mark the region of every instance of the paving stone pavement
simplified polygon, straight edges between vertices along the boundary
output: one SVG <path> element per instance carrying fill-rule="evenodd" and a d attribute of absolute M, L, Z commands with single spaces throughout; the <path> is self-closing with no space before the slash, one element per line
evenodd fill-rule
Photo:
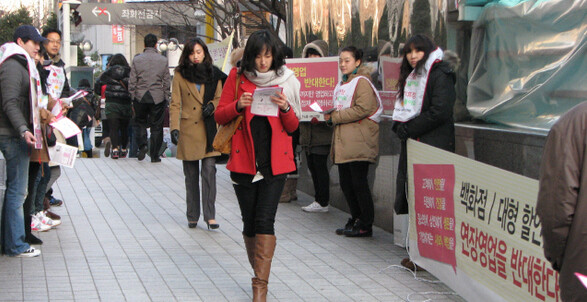
<path fill-rule="evenodd" d="M 0 301 L 251 301 L 251 272 L 242 238 L 240 212 L 227 170 L 224 165 L 218 165 L 217 179 L 218 193 L 216 205 L 217 219 L 221 229 L 209 231 L 202 220 L 195 229 L 188 229 L 185 214 L 185 186 L 181 160 L 163 158 L 161 163 L 150 163 L 149 157 L 140 162 L 133 158 L 114 160 L 109 158 L 77 159 L 74 169 L 62 168 L 62 174 L 54 186 L 54 195 L 64 199 L 64 205 L 51 210 L 62 216 L 62 225 L 50 231 L 35 234 L 44 241 L 41 257 L 27 258 L 0 257 Z M 333 208 L 327 213 L 304 213 L 300 208 L 313 200 L 298 190 L 299 201 L 279 204 L 276 220 L 277 247 L 270 276 L 268 301 L 465 301 L 457 295 L 415 294 L 426 292 L 453 292 L 442 283 L 429 283 L 416 280 L 411 273 L 391 265 L 398 264 L 408 253 L 393 244 L 393 235 L 375 226 L 373 238 L 347 238 L 335 235 L 334 230 L 346 222 L 348 214 Z M 418 277 L 437 280 L 428 273 L 419 273 Z"/>

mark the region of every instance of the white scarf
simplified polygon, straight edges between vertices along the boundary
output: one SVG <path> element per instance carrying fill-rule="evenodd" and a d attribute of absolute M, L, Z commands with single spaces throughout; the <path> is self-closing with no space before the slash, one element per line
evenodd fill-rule
<path fill-rule="evenodd" d="M 22 55 L 26 58 L 30 79 L 30 120 L 32 121 L 34 129 L 33 133 L 37 141 L 34 148 L 41 149 L 42 147 L 42 138 L 40 116 L 38 109 L 39 106 L 42 102 L 43 95 L 41 86 L 40 77 L 34 61 L 26 51 L 19 45 L 13 42 L 9 42 L 0 46 L 0 65 L 9 58 L 15 55 Z"/>
<path fill-rule="evenodd" d="M 442 60 L 443 52 L 439 47 L 430 54 L 420 73 L 415 68 L 407 77 L 404 87 L 404 93 L 396 99 L 393 114 L 393 121 L 406 122 L 418 116 L 421 111 L 427 83 L 429 75 L 432 65 Z"/>
<path fill-rule="evenodd" d="M 283 88 L 283 92 L 287 98 L 288 103 L 289 103 L 298 119 L 301 118 L 301 103 L 299 94 L 301 86 L 300 82 L 295 76 L 294 72 L 283 65 L 280 70 L 281 76 L 278 75 L 275 71 L 271 70 L 264 73 L 256 72 L 256 76 L 251 72 L 244 71 L 244 73 L 248 80 L 259 87 L 265 87 L 278 86 Z"/>

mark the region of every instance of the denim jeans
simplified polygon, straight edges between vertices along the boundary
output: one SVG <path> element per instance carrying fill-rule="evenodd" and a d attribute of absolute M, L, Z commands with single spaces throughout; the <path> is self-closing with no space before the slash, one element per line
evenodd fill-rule
<path fill-rule="evenodd" d="M 2 236 L 4 253 L 11 255 L 16 255 L 22 253 L 31 247 L 25 241 L 25 234 L 23 205 L 26 194 L 28 182 L 28 174 L 30 155 L 30 151 L 25 141 L 19 137 L 5 136 L 0 136 L 0 150 L 3 154 L 6 164 L 6 188 L 2 216 Z"/>
<path fill-rule="evenodd" d="M 82 129 L 82 133 L 84 146 L 84 151 L 91 151 L 92 149 L 92 143 L 90 138 L 91 128 L 92 127 L 84 127 L 86 128 Z"/>

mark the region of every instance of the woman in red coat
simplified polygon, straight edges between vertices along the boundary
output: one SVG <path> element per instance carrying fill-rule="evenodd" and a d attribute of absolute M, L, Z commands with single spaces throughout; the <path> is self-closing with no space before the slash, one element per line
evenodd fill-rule
<path fill-rule="evenodd" d="M 231 153 L 226 168 L 231 171 L 231 176 L 241 211 L 243 223 L 243 235 L 249 259 L 255 274 L 252 283 L 254 301 L 265 301 L 267 293 L 267 284 L 276 242 L 274 231 L 275 217 L 279 199 L 286 179 L 286 174 L 296 169 L 292 147 L 292 138 L 288 134 L 297 129 L 301 111 L 299 94 L 300 84 L 292 71 L 284 66 L 285 62 L 284 55 L 281 51 L 280 42 L 267 31 L 263 30 L 253 33 L 248 39 L 239 70 L 233 67 L 226 81 L 215 116 L 217 123 L 223 125 L 228 123 L 240 115 L 244 116 L 232 139 Z M 264 116 L 251 113 L 251 106 L 255 89 L 266 87 L 281 87 L 283 91 L 271 97 L 271 101 L 278 107 L 276 116 Z"/>

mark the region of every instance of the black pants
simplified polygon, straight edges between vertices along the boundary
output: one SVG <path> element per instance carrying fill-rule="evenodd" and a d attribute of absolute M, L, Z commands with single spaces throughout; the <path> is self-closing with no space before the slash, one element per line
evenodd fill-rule
<path fill-rule="evenodd" d="M 372 226 L 374 219 L 374 206 L 367 178 L 369 167 L 369 162 L 363 161 L 358 161 L 338 165 L 340 184 L 344 195 L 347 201 L 353 219 L 359 219 L 361 223 L 367 226 Z"/>
<path fill-rule="evenodd" d="M 240 206 L 243 223 L 243 233 L 245 236 L 252 237 L 256 234 L 263 234 L 274 235 L 274 226 L 276 213 L 279 201 L 286 179 L 285 175 L 281 175 L 275 177 L 268 181 L 263 179 L 254 183 L 233 184 L 235 191 Z"/>
<path fill-rule="evenodd" d="M 112 147 L 112 149 L 127 149 L 128 141 L 128 127 L 130 120 L 128 119 L 113 118 L 109 118 L 110 136 Z"/>
<path fill-rule="evenodd" d="M 136 101 L 133 104 L 135 112 L 135 121 L 138 125 L 137 144 L 140 149 L 148 145 L 147 140 L 147 134 L 146 129 L 150 127 L 150 141 L 149 156 L 152 158 L 159 158 L 160 151 L 163 141 L 163 125 L 165 114 L 165 110 L 167 106 L 166 100 L 158 104 L 150 103 L 140 103 Z"/>
<path fill-rule="evenodd" d="M 328 161 L 328 154 L 323 155 L 321 154 L 313 154 L 308 152 L 306 154 L 308 167 L 312 178 L 315 195 L 315 201 L 319 203 L 322 207 L 328 206 L 329 202 L 329 189 L 330 181 L 328 167 L 327 163 Z"/>

